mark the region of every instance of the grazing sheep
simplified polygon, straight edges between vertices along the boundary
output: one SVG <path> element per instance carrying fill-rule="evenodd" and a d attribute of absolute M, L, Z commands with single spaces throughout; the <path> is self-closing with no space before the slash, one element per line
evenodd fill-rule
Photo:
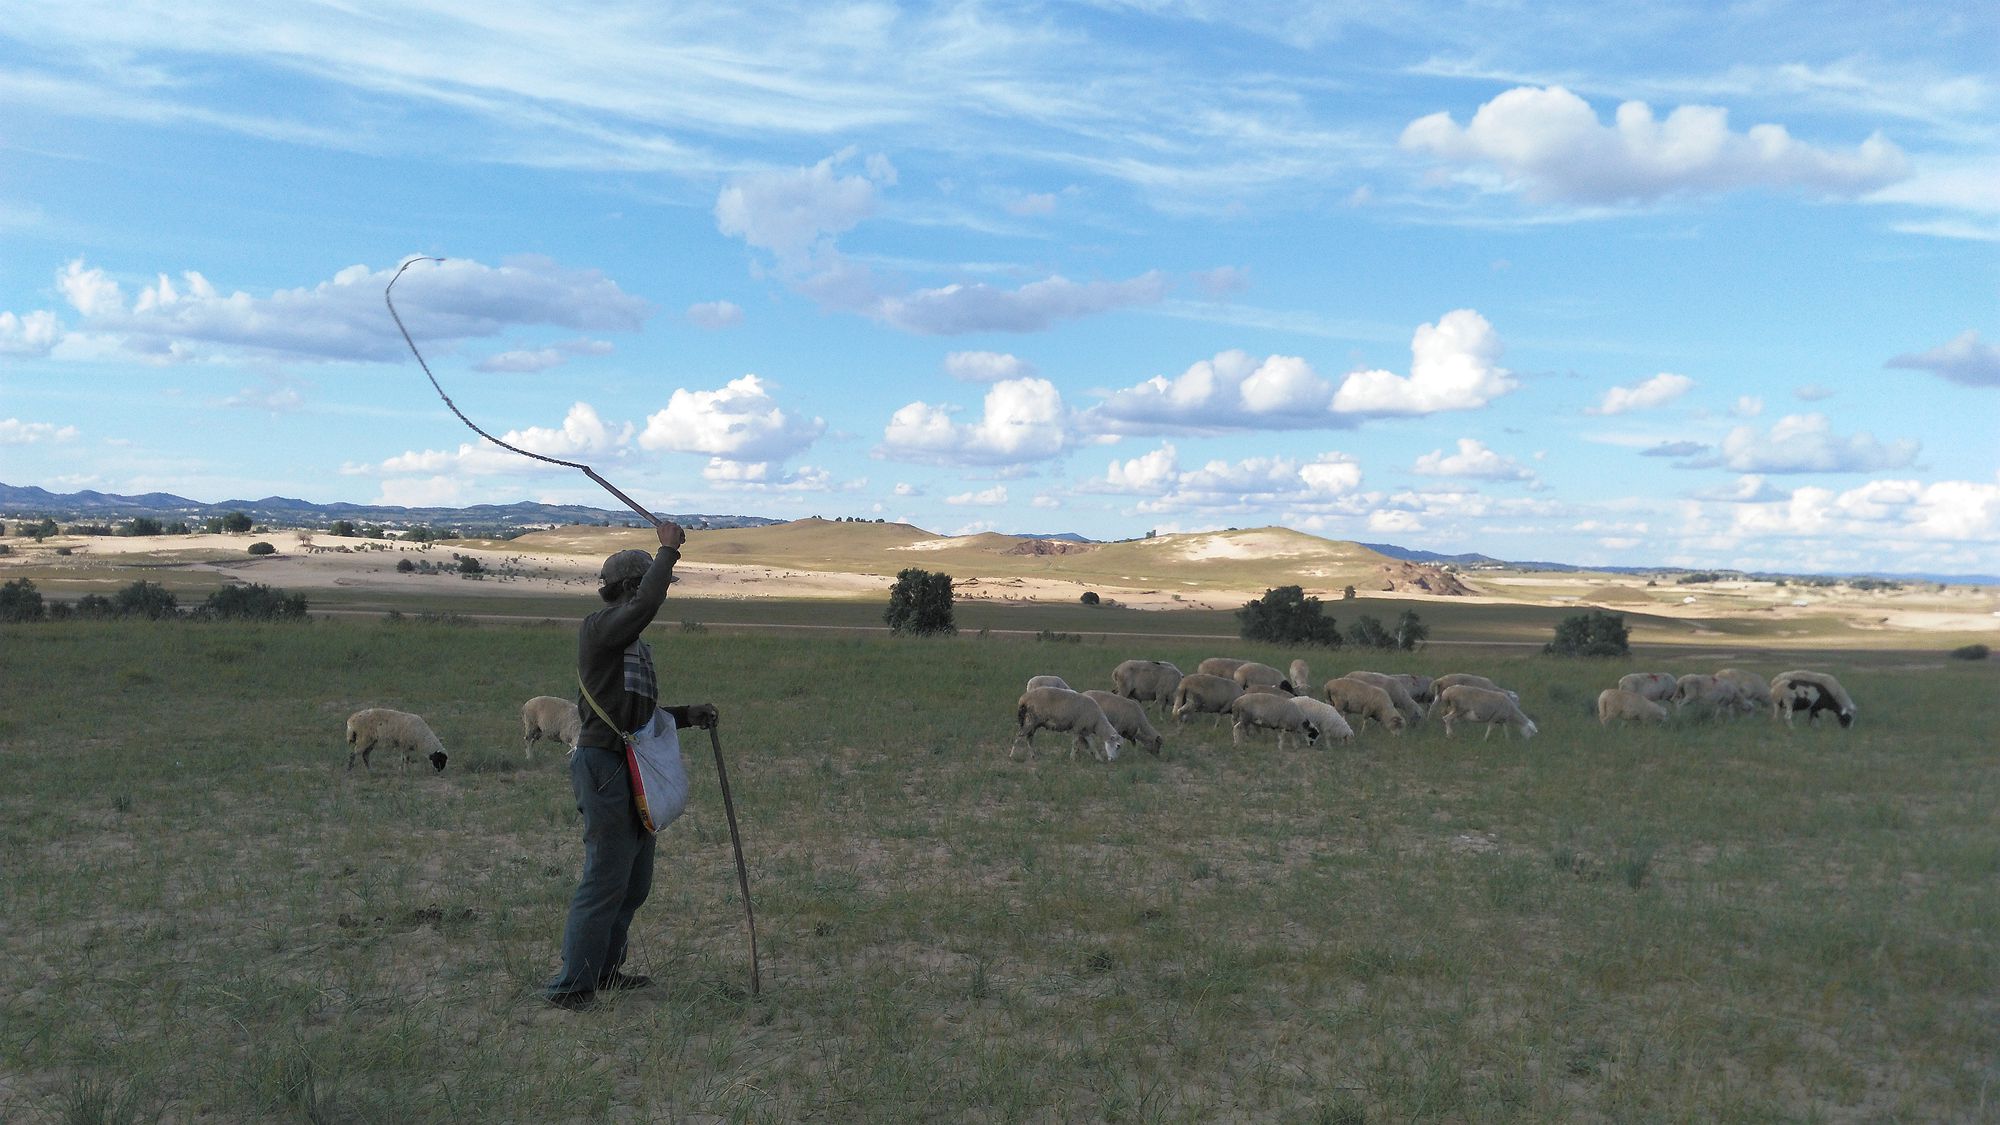
<path fill-rule="evenodd" d="M 1618 688 L 1635 693 L 1650 701 L 1666 703 L 1674 699 L 1678 681 L 1674 674 L 1661 672 L 1634 672 L 1622 676 L 1618 682 Z"/>
<path fill-rule="evenodd" d="M 1231 676 L 1245 691 L 1255 687 L 1276 686 L 1284 689 L 1287 694 L 1295 694 L 1293 683 L 1286 678 L 1285 674 L 1274 667 L 1256 662 L 1246 662 L 1236 668 Z"/>
<path fill-rule="evenodd" d="M 1711 717 L 1736 709 L 1736 688 L 1733 683 L 1710 674 L 1690 673 L 1679 677 L 1673 701 L 1677 712 L 1691 705 Z"/>
<path fill-rule="evenodd" d="M 1115 693 L 1092 689 L 1080 693 L 1097 703 L 1115 730 L 1125 739 L 1135 743 L 1155 756 L 1160 754 L 1164 740 L 1147 718 L 1144 708 L 1135 701 Z"/>
<path fill-rule="evenodd" d="M 1319 727 L 1320 735 L 1314 745 L 1324 741 L 1351 742 L 1354 737 L 1354 732 L 1344 716 L 1332 705 L 1310 696 L 1295 696 L 1288 702 L 1305 717 Z"/>
<path fill-rule="evenodd" d="M 419 715 L 385 708 L 369 708 L 352 713 L 346 723 L 346 740 L 351 749 L 348 765 L 350 771 L 358 755 L 365 768 L 371 769 L 370 754 L 377 745 L 393 750 L 400 749 L 404 769 L 418 752 L 424 753 L 435 770 L 443 771 L 448 757 L 437 737 Z"/>
<path fill-rule="evenodd" d="M 1294 659 L 1290 663 L 1286 679 L 1296 688 L 1302 686 L 1309 686 L 1311 682 L 1311 676 L 1307 662 L 1303 659 Z"/>
<path fill-rule="evenodd" d="M 1489 737 L 1494 726 L 1499 725 L 1511 732 L 1518 731 L 1525 740 L 1537 733 L 1537 725 L 1521 711 L 1516 700 L 1504 691 L 1483 688 L 1468 684 L 1456 684 L 1446 688 L 1439 697 L 1438 715 L 1448 738 L 1456 721 L 1486 724 L 1483 740 Z"/>
<path fill-rule="evenodd" d="M 1490 678 L 1470 673 L 1448 673 L 1431 681 L 1427 688 L 1423 702 L 1434 702 L 1441 699 L 1443 692 L 1453 686 L 1466 685 L 1503 692 L 1518 703 L 1519 693 L 1501 687 Z"/>
<path fill-rule="evenodd" d="M 1064 690 L 1073 690 L 1061 677 L 1053 675 L 1036 675 L 1027 681 L 1026 690 L 1032 690 L 1039 687 L 1049 687 L 1060 688 Z"/>
<path fill-rule="evenodd" d="M 1236 658 L 1215 657 L 1205 659 L 1197 666 L 1197 673 L 1218 676 L 1224 678 L 1232 678 L 1236 669 L 1249 661 Z"/>
<path fill-rule="evenodd" d="M 1118 664 L 1113 673 L 1113 689 L 1116 694 L 1138 702 L 1153 702 L 1159 704 L 1163 714 L 1171 707 L 1175 690 L 1184 676 L 1176 665 L 1163 661 L 1133 659 Z"/>
<path fill-rule="evenodd" d="M 1246 730 L 1267 729 L 1276 730 L 1278 750 L 1283 750 L 1287 733 L 1300 738 L 1302 747 L 1313 744 L 1320 736 L 1319 726 L 1291 704 L 1294 697 L 1259 693 L 1253 693 L 1238 697 L 1230 706 L 1233 717 L 1232 745 L 1241 746 Z"/>
<path fill-rule="evenodd" d="M 1432 683 L 1431 677 L 1410 673 L 1397 673 L 1390 676 L 1401 682 L 1412 699 L 1421 704 L 1426 700 Z"/>
<path fill-rule="evenodd" d="M 1842 728 L 1851 727 L 1856 716 L 1855 705 L 1846 691 L 1832 675 L 1813 671 L 1796 670 L 1782 673 L 1772 679 L 1769 685 L 1773 718 L 1782 714 L 1789 727 L 1796 711 L 1806 711 L 1809 726 L 1823 710 L 1832 712 Z"/>
<path fill-rule="evenodd" d="M 1242 694 L 1266 694 L 1290 697 L 1296 695 L 1288 680 L 1274 684 L 1263 683 L 1251 685 L 1242 689 Z"/>
<path fill-rule="evenodd" d="M 1599 694 L 1596 703 L 1597 715 L 1601 726 L 1607 726 L 1614 720 L 1666 723 L 1670 715 L 1661 704 L 1633 690 L 1620 687 L 1606 689 Z"/>
<path fill-rule="evenodd" d="M 1177 722 L 1185 723 L 1192 714 L 1210 713 L 1218 716 L 1228 711 L 1231 703 L 1242 694 L 1242 689 L 1234 680 L 1210 674 L 1197 673 L 1184 677 L 1176 687 L 1172 715 Z"/>
<path fill-rule="evenodd" d="M 556 739 L 573 750 L 580 733 L 580 714 L 574 701 L 550 696 L 537 696 L 526 702 L 521 711 L 525 755 L 532 758 L 532 745 L 544 738 Z"/>
<path fill-rule="evenodd" d="M 1426 711 L 1411 695 L 1404 681 L 1394 676 L 1377 672 L 1358 670 L 1347 674 L 1345 678 L 1359 680 L 1382 688 L 1390 697 L 1398 712 L 1403 715 L 1407 723 L 1414 725 L 1423 719 Z"/>
<path fill-rule="evenodd" d="M 1075 738 L 1070 755 L 1073 760 L 1078 748 L 1091 749 L 1090 739 L 1095 736 L 1100 746 L 1091 753 L 1105 762 L 1116 761 L 1122 739 L 1096 701 L 1080 693 L 1061 688 L 1039 687 L 1024 692 L 1017 704 L 1017 734 L 1014 746 L 1010 748 L 1010 758 L 1016 757 L 1015 750 L 1024 739 L 1032 750 L 1033 735 L 1040 729 L 1073 733 Z"/>
<path fill-rule="evenodd" d="M 1736 705 L 1739 710 L 1749 713 L 1765 711 L 1772 702 L 1768 679 L 1742 669 L 1728 668 L 1716 672 L 1716 680 L 1729 683 L 1735 690 Z"/>
<path fill-rule="evenodd" d="M 1357 718 L 1362 721 L 1356 726 L 1365 726 L 1365 720 L 1372 719 L 1399 736 L 1408 724 L 1406 718 L 1396 707 L 1388 692 L 1377 685 L 1345 677 L 1327 680 L 1322 689 L 1325 700 L 1353 722 Z"/>

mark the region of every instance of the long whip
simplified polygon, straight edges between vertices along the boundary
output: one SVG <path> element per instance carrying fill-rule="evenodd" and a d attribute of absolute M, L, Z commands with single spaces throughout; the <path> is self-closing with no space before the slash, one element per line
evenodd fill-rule
<path fill-rule="evenodd" d="M 404 261 L 384 289 L 385 303 L 398 329 L 435 391 L 455 416 L 480 437 L 506 450 L 538 461 L 579 470 L 657 528 L 663 521 L 602 477 L 588 465 L 544 455 L 520 448 L 492 435 L 477 425 L 460 410 L 438 382 L 397 312 L 392 299 L 392 288 L 409 267 L 419 261 L 444 262 L 442 257 L 416 256 Z M 747 878 L 747 869 L 725 763 L 716 730 L 712 725 L 709 730 L 745 910 L 751 957 L 751 995 L 760 993 L 760 976 L 753 908 Z"/>

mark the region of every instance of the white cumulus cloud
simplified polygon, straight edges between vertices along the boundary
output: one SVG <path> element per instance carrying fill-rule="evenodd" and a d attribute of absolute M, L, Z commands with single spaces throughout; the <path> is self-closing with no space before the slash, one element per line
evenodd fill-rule
<path fill-rule="evenodd" d="M 856 153 L 851 147 L 806 168 L 760 171 L 737 177 L 721 190 L 713 210 L 721 233 L 741 237 L 749 245 L 771 252 L 783 269 L 794 272 L 811 269 L 832 252 L 833 238 L 875 213 L 877 187 L 895 183 L 895 171 L 885 158 L 878 155 L 869 157 L 861 174 L 845 174 L 840 170 Z"/>
<path fill-rule="evenodd" d="M 1412 470 L 1421 475 L 1492 480 L 1533 480 L 1535 474 L 1515 461 L 1492 450 L 1475 438 L 1461 438 L 1456 441 L 1457 452 L 1450 455 L 1440 449 L 1417 457 Z"/>
<path fill-rule="evenodd" d="M 1037 372 L 1034 365 L 1011 354 L 988 351 L 956 351 L 947 354 L 943 362 L 944 372 L 953 378 L 964 382 L 987 383 L 1034 376 Z"/>
<path fill-rule="evenodd" d="M 743 462 L 713 456 L 702 470 L 702 478 L 715 487 L 736 491 L 819 492 L 830 491 L 834 488 L 830 471 L 821 467 L 803 466 L 789 471 L 776 464 L 766 461 Z"/>
<path fill-rule="evenodd" d="M 45 442 L 59 442 L 73 440 L 80 432 L 73 426 L 39 422 L 25 422 L 17 418 L 0 419 L 0 445 L 24 445 Z"/>
<path fill-rule="evenodd" d="M 1479 408 L 1519 386 L 1510 372 L 1497 365 L 1502 345 L 1490 323 L 1474 310 L 1462 309 L 1445 314 L 1437 323 L 1420 325 L 1413 336 L 1411 374 L 1405 378 L 1384 370 L 1355 371 L 1344 378 L 1332 401 L 1335 412 L 1365 414 L 1421 414 Z"/>
<path fill-rule="evenodd" d="M 1796 140 L 1782 125 L 1758 124 L 1741 133 L 1731 131 L 1724 107 L 1693 105 L 1679 106 L 1661 120 L 1645 102 L 1626 101 L 1617 108 L 1612 124 L 1603 124 L 1588 102 L 1565 88 L 1517 86 L 1481 106 L 1463 128 L 1446 111 L 1419 118 L 1404 129 L 1401 146 L 1454 165 L 1496 172 L 1506 189 L 1521 191 L 1534 200 L 1604 204 L 1651 201 L 1676 194 L 1709 194 L 1752 186 L 1794 188 L 1814 195 L 1856 197 L 1906 177 L 1908 162 L 1899 148 L 1876 133 L 1848 152 L 1824 148 Z"/>
<path fill-rule="evenodd" d="M 945 503 L 957 506 L 1002 506 L 1009 500 L 1006 485 L 1002 484 L 976 492 L 971 491 L 947 497 Z"/>
<path fill-rule="evenodd" d="M 1196 363 L 1174 378 L 1158 377 L 1114 393 L 1090 412 L 1092 426 L 1118 433 L 1211 432 L 1235 429 L 1282 429 L 1323 427 L 1340 424 L 1328 411 L 1334 396 L 1334 385 L 1316 374 L 1306 359 L 1276 354 L 1260 360 L 1238 349 Z"/>
<path fill-rule="evenodd" d="M 51 351 L 61 334 L 61 324 L 53 313 L 45 310 L 36 310 L 20 316 L 10 311 L 0 311 L 0 355 L 31 357 L 45 356 Z"/>
<path fill-rule="evenodd" d="M 1662 372 L 1632 387 L 1616 386 L 1607 391 L 1599 405 L 1586 411 L 1591 414 L 1611 415 L 1658 407 L 1682 396 L 1694 386 L 1694 380 L 1684 375 Z"/>
<path fill-rule="evenodd" d="M 591 405 L 579 401 L 570 407 L 559 427 L 531 427 L 503 432 L 499 438 L 508 444 L 536 454 L 568 460 L 617 453 L 631 441 L 634 428 L 629 424 L 615 425 L 605 422 Z M 481 440 L 461 444 L 455 451 L 426 450 L 409 452 L 387 459 L 378 466 L 380 472 L 396 474 L 447 473 L 455 470 L 478 474 L 546 472 L 552 467 Z"/>
<path fill-rule="evenodd" d="M 1948 342 L 1923 352 L 1901 354 L 1887 361 L 1886 367 L 1928 371 L 1952 382 L 1975 387 L 2000 387 L 2000 345 L 1985 344 L 1976 330 L 1968 330 Z"/>
<path fill-rule="evenodd" d="M 746 462 L 780 461 L 809 447 L 824 431 L 827 423 L 821 418 L 804 419 L 780 408 L 756 374 L 746 374 L 713 391 L 675 390 L 666 407 L 648 417 L 638 442 L 644 449 L 697 453 Z"/>
<path fill-rule="evenodd" d="M 1046 379 L 1030 378 L 999 381 L 988 390 L 979 420 L 962 424 L 952 420 L 956 408 L 913 401 L 895 412 L 886 427 L 880 454 L 895 458 L 942 464 L 1014 465 L 1051 458 L 1069 446 L 1068 413 L 1058 390 Z"/>
<path fill-rule="evenodd" d="M 1720 445 L 1721 466 L 1742 473 L 1871 472 L 1907 467 L 1916 459 L 1921 443 L 1907 439 L 1884 443 L 1865 431 L 1844 436 L 1833 433 L 1827 416 L 1814 414 L 1783 416 L 1767 432 L 1748 426 L 1735 427 Z"/>

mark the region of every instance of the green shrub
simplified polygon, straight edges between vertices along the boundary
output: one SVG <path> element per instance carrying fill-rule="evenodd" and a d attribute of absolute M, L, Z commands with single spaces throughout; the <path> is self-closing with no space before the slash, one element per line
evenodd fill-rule
<path fill-rule="evenodd" d="M 8 582 L 0 587 L 0 621 L 40 621 L 47 616 L 42 596 L 30 580 L 24 578 Z"/>
<path fill-rule="evenodd" d="M 1554 640 L 1545 646 L 1543 652 L 1550 655 L 1596 657 L 1626 656 L 1630 654 L 1628 633 L 1621 616 L 1600 610 L 1592 610 L 1587 613 L 1567 617 L 1556 627 Z"/>
<path fill-rule="evenodd" d="M 234 533 L 243 533 L 251 531 L 254 524 L 247 514 L 238 511 L 229 513 L 220 519 L 218 526 L 220 531 Z"/>
<path fill-rule="evenodd" d="M 1950 655 L 1955 659 L 1970 661 L 1979 661 L 1986 660 L 1989 656 L 1991 651 L 1988 645 L 1981 643 L 1973 643 L 1953 649 Z"/>
<path fill-rule="evenodd" d="M 1093 591 L 1084 591 L 1080 597 L 1080 604 L 1087 606 L 1096 606 L 1100 605 L 1101 601 L 1100 595 Z"/>
<path fill-rule="evenodd" d="M 203 615 L 221 619 L 246 619 L 271 621 L 290 620 L 305 620 L 307 616 L 307 601 L 303 595 L 293 594 L 261 584 L 251 583 L 221 588 L 211 593 L 201 607 Z"/>
<path fill-rule="evenodd" d="M 172 593 L 158 584 L 141 580 L 119 591 L 112 603 L 115 613 L 119 616 L 130 616 L 157 619 L 178 615 L 178 601 Z"/>
<path fill-rule="evenodd" d="M 1318 597 L 1306 597 L 1301 586 L 1286 586 L 1268 590 L 1260 599 L 1246 604 L 1236 612 L 1240 636 L 1246 640 L 1285 644 L 1301 644 L 1339 648 L 1341 639 L 1336 620 L 1326 614 Z"/>
<path fill-rule="evenodd" d="M 252 555 L 262 556 L 274 554 L 277 550 L 270 542 L 258 541 L 250 544 L 247 552 Z"/>
<path fill-rule="evenodd" d="M 884 619 L 894 633 L 911 635 L 954 634 L 952 579 L 948 574 L 928 572 L 917 568 L 906 568 L 898 575 Z"/>

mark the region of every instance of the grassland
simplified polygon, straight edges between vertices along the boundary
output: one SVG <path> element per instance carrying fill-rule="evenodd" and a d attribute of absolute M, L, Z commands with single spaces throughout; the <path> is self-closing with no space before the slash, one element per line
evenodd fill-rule
<path fill-rule="evenodd" d="M 2000 775 L 1981 701 L 1994 698 L 1994 669 L 1919 653 L 1737 654 L 1760 672 L 1807 664 L 1837 672 L 1862 706 L 1857 727 L 1786 730 L 1766 719 L 1606 732 L 1588 714 L 1597 687 L 1641 664 L 1681 669 L 1702 655 L 1657 647 L 1632 664 L 1556 662 L 1510 646 L 1432 649 L 1386 669 L 1483 671 L 1519 689 L 1543 733 L 1531 742 L 1365 734 L 1356 747 L 1279 752 L 1197 724 L 1117 763 L 1007 755 L 1017 685 L 1042 671 L 1094 686 L 1130 654 L 1192 662 L 1223 650 L 1282 664 L 1299 653 L 1175 637 L 1048 644 L 1001 632 L 935 640 L 681 628 L 672 605 L 652 634 L 671 701 L 716 701 L 751 862 L 767 986 L 752 998 L 728 844 L 705 746 L 689 745 L 696 801 L 663 840 L 659 882 L 635 929 L 634 967 L 663 983 L 579 1015 L 538 1004 L 580 858 L 576 815 L 559 755 L 522 756 L 516 713 L 529 695 L 565 692 L 575 640 L 564 625 L 454 626 L 351 618 L 278 626 L 74 622 L 0 628 L 0 1120 L 1685 1121 L 1992 1120 L 2000 1103 Z M 446 773 L 343 770 L 342 719 L 364 704 L 425 713 L 454 754 Z M 1305 653 L 1327 674 L 1363 661 Z"/>

